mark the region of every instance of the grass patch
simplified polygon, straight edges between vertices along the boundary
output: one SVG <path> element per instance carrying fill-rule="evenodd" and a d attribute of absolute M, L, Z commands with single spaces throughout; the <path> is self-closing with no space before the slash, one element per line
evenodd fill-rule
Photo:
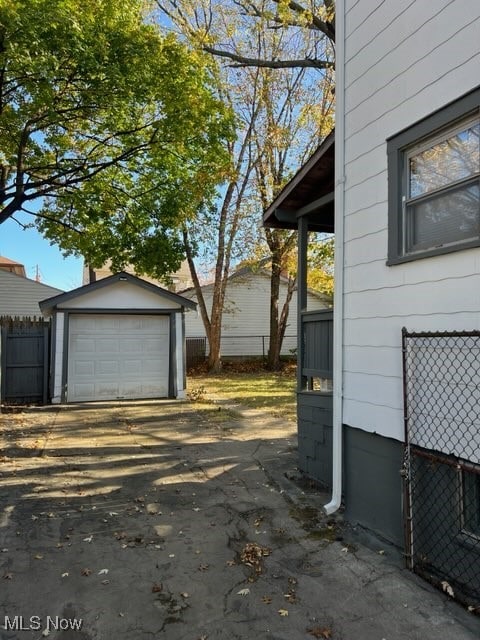
<path fill-rule="evenodd" d="M 195 389 L 202 389 L 201 401 L 213 401 L 224 400 L 250 408 L 264 410 L 272 415 L 294 421 L 296 420 L 296 381 L 294 368 L 290 368 L 279 373 L 260 371 L 239 372 L 227 371 L 217 375 L 196 374 L 188 377 L 187 390 L 189 397 L 197 395 Z"/>

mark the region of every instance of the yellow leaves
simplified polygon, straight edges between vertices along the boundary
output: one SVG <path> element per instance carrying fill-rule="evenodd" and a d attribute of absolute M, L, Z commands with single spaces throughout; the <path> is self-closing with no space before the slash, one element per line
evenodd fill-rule
<path fill-rule="evenodd" d="M 288 617 L 289 613 L 288 610 L 282 608 L 278 610 L 279 615 L 283 617 Z"/>

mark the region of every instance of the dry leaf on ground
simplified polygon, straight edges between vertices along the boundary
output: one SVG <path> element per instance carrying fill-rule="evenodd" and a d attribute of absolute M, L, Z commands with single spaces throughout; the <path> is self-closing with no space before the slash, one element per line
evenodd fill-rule
<path fill-rule="evenodd" d="M 328 627 L 322 627 L 318 626 L 311 628 L 307 628 L 307 633 L 318 639 L 328 639 L 332 637 L 332 630 Z"/>

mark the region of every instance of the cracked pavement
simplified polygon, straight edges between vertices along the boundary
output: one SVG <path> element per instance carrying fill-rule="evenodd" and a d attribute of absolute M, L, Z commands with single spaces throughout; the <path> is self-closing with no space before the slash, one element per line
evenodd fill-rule
<path fill-rule="evenodd" d="M 406 570 L 397 550 L 375 539 L 367 540 L 338 516 L 327 518 L 320 509 L 327 496 L 295 479 L 296 451 L 295 425 L 255 411 L 185 402 L 140 401 L 128 403 L 89 404 L 31 409 L 0 415 L 1 464 L 0 531 L 0 639 L 71 640 L 115 639 L 224 640 L 330 638 L 334 640 L 472 640 L 480 636 L 480 620 Z"/>

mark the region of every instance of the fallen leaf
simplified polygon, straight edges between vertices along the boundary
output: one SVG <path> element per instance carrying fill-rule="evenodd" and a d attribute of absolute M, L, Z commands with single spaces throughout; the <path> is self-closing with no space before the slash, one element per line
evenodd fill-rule
<path fill-rule="evenodd" d="M 83 568 L 81 571 L 81 575 L 84 576 L 90 576 L 92 572 L 92 570 L 88 568 Z"/>
<path fill-rule="evenodd" d="M 320 639 L 323 638 L 327 639 L 331 638 L 332 634 L 332 632 L 330 628 L 326 627 L 321 627 L 317 626 L 309 629 L 307 629 L 307 634 L 308 633 L 316 638 Z"/>
<path fill-rule="evenodd" d="M 113 512 L 109 512 L 109 516 L 114 517 L 112 516 L 116 516 L 119 514 L 116 512 L 111 511 Z"/>
<path fill-rule="evenodd" d="M 288 610 L 284 609 L 279 609 L 278 612 L 282 617 L 287 617 L 289 614 Z"/>
<path fill-rule="evenodd" d="M 186 592 L 181 592 L 180 594 L 183 598 L 187 599 L 185 598 L 189 598 L 189 594 Z"/>
<path fill-rule="evenodd" d="M 441 584 L 441 586 L 444 592 L 446 592 L 449 596 L 453 598 L 454 596 L 454 592 L 450 584 L 446 581 L 442 581 Z"/>
<path fill-rule="evenodd" d="M 104 580 L 102 580 L 101 583 L 103 585 L 108 585 L 110 582 L 110 580 L 106 579 Z"/>
<path fill-rule="evenodd" d="M 200 510 L 200 508 L 196 507 L 192 509 L 194 510 L 192 511 L 199 512 Z"/>
<path fill-rule="evenodd" d="M 207 564 L 200 564 L 198 568 L 199 571 L 207 571 L 209 569 L 209 565 Z"/>
<path fill-rule="evenodd" d="M 250 594 L 250 589 L 248 588 L 243 588 L 237 592 L 237 595 L 246 596 Z"/>
<path fill-rule="evenodd" d="M 271 604 L 272 600 L 272 599 L 270 596 L 266 596 L 266 595 L 262 597 L 262 602 L 266 604 Z"/>
<path fill-rule="evenodd" d="M 169 557 L 170 558 L 174 558 L 175 556 L 175 554 L 169 554 L 168 558 Z"/>
<path fill-rule="evenodd" d="M 3 574 L 3 579 L 8 580 L 12 580 L 13 578 L 13 573 L 11 572 L 7 572 Z"/>
<path fill-rule="evenodd" d="M 60 577 L 64 578 L 69 576 L 69 574 L 70 573 L 66 572 L 60 575 L 62 576 Z"/>
<path fill-rule="evenodd" d="M 6 553 L 8 552 L 8 548 L 3 548 L 1 551 L 2 553 Z"/>
<path fill-rule="evenodd" d="M 379 550 L 378 553 L 380 555 L 384 555 L 385 553 L 385 551 L 383 550 Z"/>
<path fill-rule="evenodd" d="M 33 521 L 38 520 L 38 516 L 32 515 L 31 518 Z"/>
<path fill-rule="evenodd" d="M 43 559 L 43 555 L 41 554 L 37 554 L 33 557 L 38 560 L 39 560 Z"/>
<path fill-rule="evenodd" d="M 230 566 L 235 566 L 237 564 L 235 560 L 228 560 L 226 563 L 227 566 L 232 567 Z"/>
<path fill-rule="evenodd" d="M 109 570 L 110 569 L 105 568 L 98 571 L 98 575 L 107 574 L 108 574 Z"/>
<path fill-rule="evenodd" d="M 160 583 L 154 583 L 151 590 L 153 594 L 154 593 L 158 593 L 162 591 L 163 589 L 163 585 Z"/>
<path fill-rule="evenodd" d="M 349 550 L 348 547 L 343 547 L 341 551 L 345 553 L 348 553 Z"/>
<path fill-rule="evenodd" d="M 146 505 L 146 510 L 149 515 L 162 515 L 162 513 L 158 504 L 154 503 L 150 503 Z"/>
<path fill-rule="evenodd" d="M 93 535 L 91 535 L 87 537 L 82 540 L 86 542 L 88 543 L 91 543 L 93 539 Z"/>

